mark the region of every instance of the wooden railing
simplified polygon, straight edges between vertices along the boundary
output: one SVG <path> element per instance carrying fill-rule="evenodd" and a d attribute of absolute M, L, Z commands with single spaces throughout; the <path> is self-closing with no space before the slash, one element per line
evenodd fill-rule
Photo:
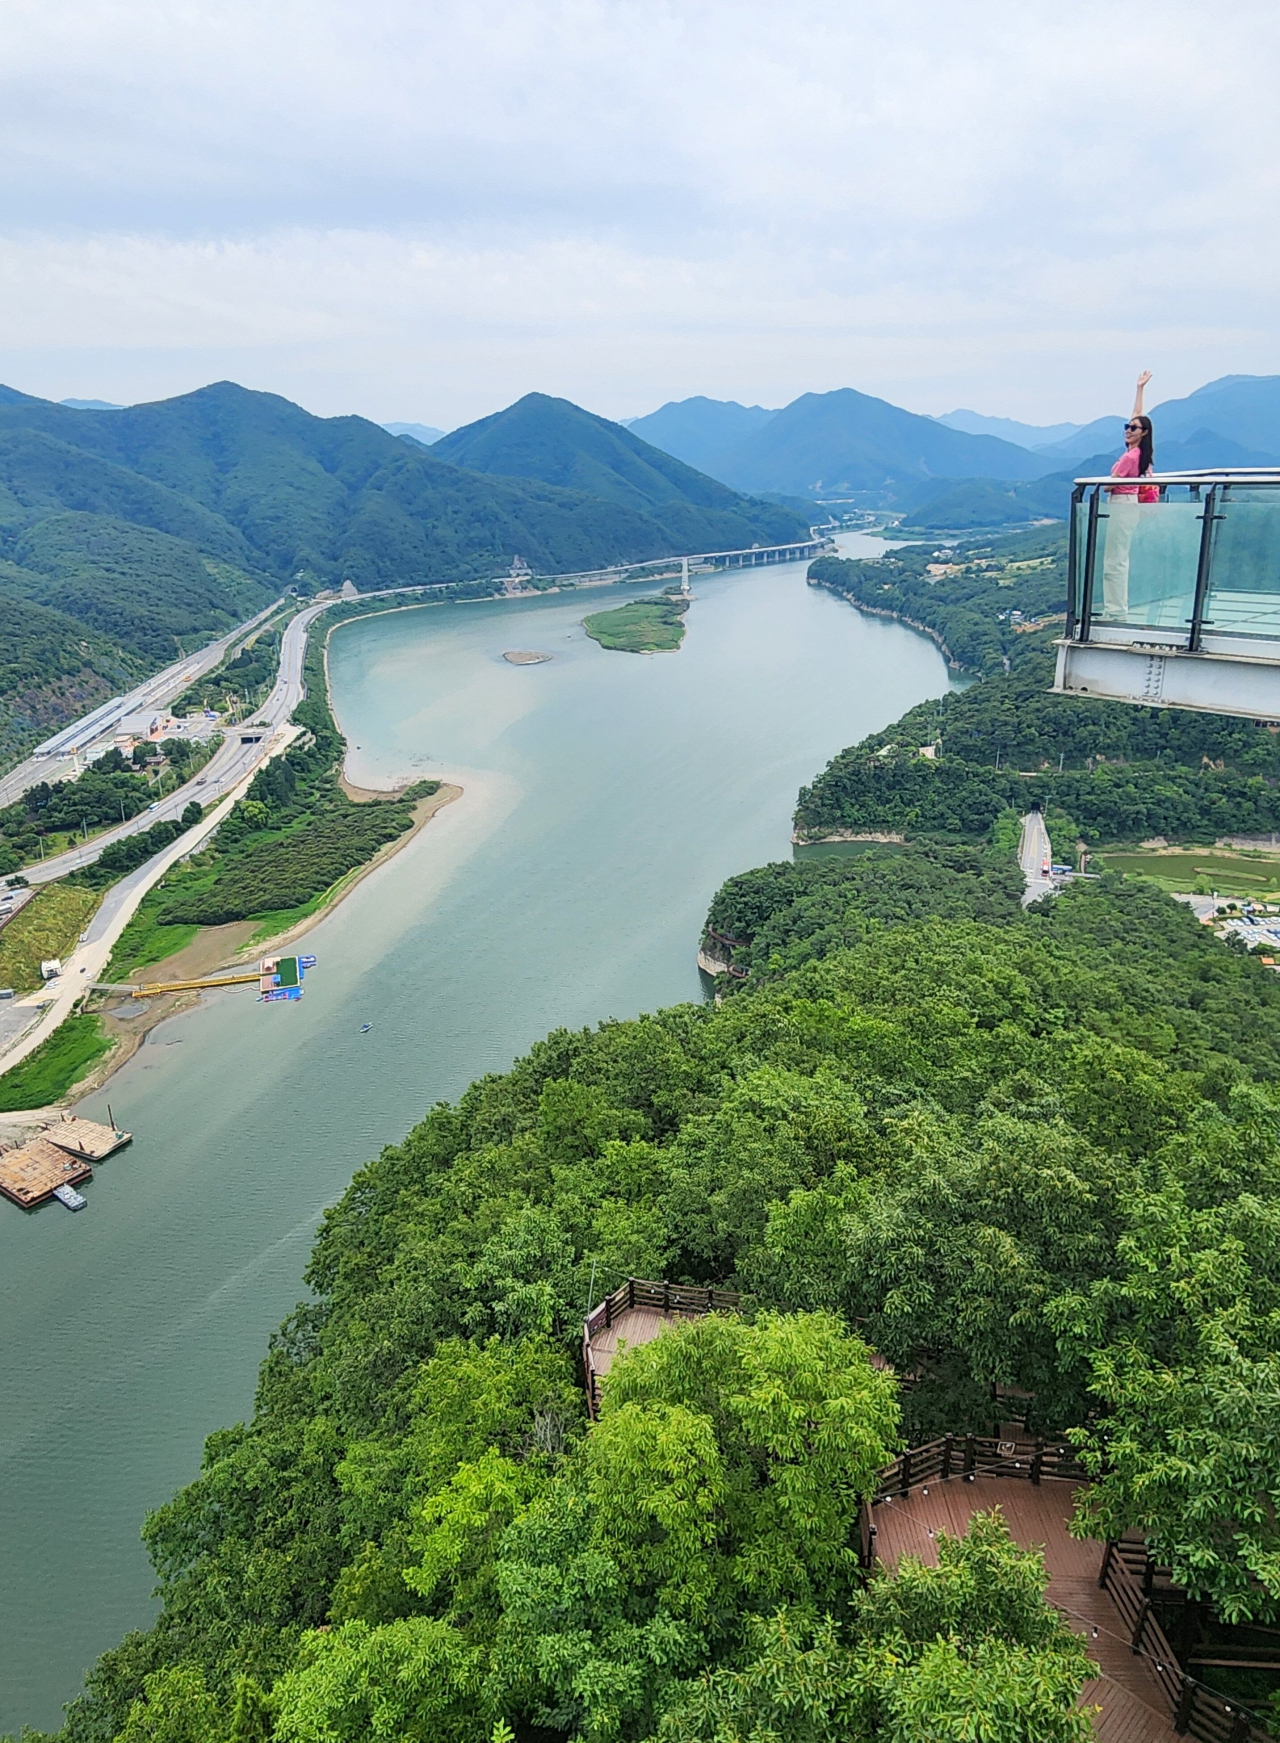
<path fill-rule="evenodd" d="M 1271 1735 L 1254 1712 L 1185 1674 L 1160 1624 L 1152 1598 L 1177 1599 L 1178 1589 L 1157 1593 L 1156 1581 L 1168 1573 L 1156 1566 L 1143 1540 L 1128 1538 L 1106 1543 L 1098 1583 L 1109 1595 L 1120 1618 L 1133 1653 L 1145 1655 L 1168 1706 L 1174 1730 L 1201 1743 L 1272 1743 Z M 974 1479 L 979 1475 L 1021 1478 L 1037 1484 L 1046 1478 L 1080 1482 L 1087 1478 L 1070 1445 L 1042 1440 L 1006 1440 L 974 1435 L 950 1435 L 904 1452 L 881 1471 L 874 1497 L 861 1509 L 859 1554 L 863 1568 L 870 1568 L 875 1554 L 871 1508 L 935 1480 Z"/>
<path fill-rule="evenodd" d="M 1079 1482 L 1086 1476 L 1070 1445 L 1044 1440 L 1001 1440 L 995 1437 L 968 1435 L 952 1435 L 906 1451 L 882 1470 L 872 1504 L 894 1495 L 906 1495 L 913 1486 L 938 1478 L 967 1477 L 983 1474 L 1026 1479 L 1038 1485 L 1044 1478 L 1063 1479 Z"/>
<path fill-rule="evenodd" d="M 1176 1732 L 1190 1736 L 1198 1743 L 1271 1743 L 1270 1734 L 1251 1710 L 1208 1688 L 1183 1672 L 1154 1611 L 1151 1593 L 1154 1568 L 1144 1543 L 1127 1540 L 1106 1543 L 1098 1584 L 1109 1594 L 1128 1634 L 1132 1652 L 1145 1655 L 1167 1701 Z"/>
<path fill-rule="evenodd" d="M 680 1285 L 629 1278 L 626 1282 L 590 1311 L 585 1322 L 585 1333 L 588 1338 L 603 1327 L 609 1327 L 622 1312 L 637 1308 L 650 1308 L 677 1313 L 703 1314 L 715 1311 L 735 1311 L 742 1299 L 738 1292 L 699 1286 Z"/>
<path fill-rule="evenodd" d="M 700 1286 L 681 1285 L 628 1278 L 626 1282 L 589 1312 L 584 1323 L 583 1342 L 583 1367 L 589 1413 L 593 1420 L 599 1415 L 601 1376 L 597 1370 L 591 1340 L 629 1309 L 644 1308 L 685 1315 L 701 1315 L 716 1311 L 735 1311 L 741 1303 L 739 1292 Z"/>

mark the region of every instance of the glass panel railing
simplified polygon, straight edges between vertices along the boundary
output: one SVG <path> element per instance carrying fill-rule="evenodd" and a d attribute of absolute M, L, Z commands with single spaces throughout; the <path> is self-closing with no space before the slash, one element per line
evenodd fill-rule
<path fill-rule="evenodd" d="M 1233 634 L 1273 638 L 1280 637 L 1280 488 L 1231 484 L 1223 487 L 1218 495 L 1207 600 L 1203 628 L 1208 635 Z"/>
<path fill-rule="evenodd" d="M 1093 621 L 1102 624 L 1129 625 L 1189 632 L 1194 602 L 1202 525 L 1203 505 L 1187 499 L 1142 504 L 1136 496 L 1117 495 L 1103 489 L 1099 503 L 1093 587 Z"/>
<path fill-rule="evenodd" d="M 1073 627 L 1079 625 L 1083 612 L 1085 591 L 1084 582 L 1086 565 L 1089 506 L 1087 497 L 1082 492 L 1080 500 L 1072 502 L 1069 551 L 1071 558 L 1068 571 L 1068 622 Z"/>

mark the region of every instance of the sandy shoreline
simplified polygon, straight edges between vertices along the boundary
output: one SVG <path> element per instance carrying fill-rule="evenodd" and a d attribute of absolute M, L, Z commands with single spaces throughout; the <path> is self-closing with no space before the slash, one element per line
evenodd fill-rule
<path fill-rule="evenodd" d="M 283 932 L 248 943 L 256 928 L 253 919 L 202 929 L 191 943 L 142 971 L 152 979 L 192 979 L 237 968 L 301 939 L 340 904 L 367 876 L 387 863 L 418 836 L 432 818 L 463 795 L 463 786 L 442 779 L 437 792 L 415 803 L 411 827 L 333 885 L 313 912 Z M 136 1054 L 150 1031 L 200 1000 L 199 990 L 158 997 L 136 1015 L 118 1015 L 108 1008 L 97 1013 L 113 1045 L 60 1101 L 43 1108 L 0 1114 L 0 1142 L 17 1142 L 97 1091 Z M 339 786 L 355 804 L 395 799 L 423 777 L 410 777 L 389 788 L 360 786 L 348 780 L 346 772 L 347 750 L 338 773 Z M 329 637 L 346 619 L 326 627 L 324 669 L 327 700 L 333 708 L 327 657 Z"/>

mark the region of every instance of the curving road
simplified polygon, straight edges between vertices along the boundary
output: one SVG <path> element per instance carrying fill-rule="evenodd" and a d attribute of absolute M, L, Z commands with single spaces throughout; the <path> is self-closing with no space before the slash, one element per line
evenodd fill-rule
<path fill-rule="evenodd" d="M 302 669 L 309 626 L 330 601 L 296 613 L 284 630 L 277 681 L 265 703 L 247 721 L 228 729 L 225 742 L 197 776 L 136 817 L 81 846 L 26 868 L 25 874 L 32 885 L 50 882 L 94 861 L 107 844 L 146 829 L 164 819 L 176 819 L 194 798 L 208 810 L 252 773 L 271 753 L 273 733 L 287 721 L 303 695 Z"/>
<path fill-rule="evenodd" d="M 1052 856 L 1049 835 L 1041 811 L 1032 811 L 1022 817 L 1018 857 L 1026 885 L 1022 901 L 1024 908 L 1058 888 L 1051 877 Z"/>
<path fill-rule="evenodd" d="M 282 598 L 220 638 L 158 672 L 135 689 L 81 721 L 72 723 L 47 741 L 46 753 L 26 760 L 0 778 L 0 808 L 16 801 L 26 789 L 41 781 L 53 782 L 77 775 L 82 760 L 112 736 L 120 720 L 132 713 L 163 708 L 221 662 L 230 648 L 277 612 L 284 602 Z M 79 748 L 79 758 L 71 747 Z"/>

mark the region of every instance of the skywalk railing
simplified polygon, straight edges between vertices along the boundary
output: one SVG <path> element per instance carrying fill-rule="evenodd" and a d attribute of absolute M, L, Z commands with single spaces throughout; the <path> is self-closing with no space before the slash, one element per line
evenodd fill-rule
<path fill-rule="evenodd" d="M 1212 470 L 1156 474 L 1138 481 L 1147 500 L 1117 488 L 1114 477 L 1076 479 L 1069 532 L 1068 642 L 1224 654 L 1280 661 L 1280 572 L 1280 468 Z"/>

